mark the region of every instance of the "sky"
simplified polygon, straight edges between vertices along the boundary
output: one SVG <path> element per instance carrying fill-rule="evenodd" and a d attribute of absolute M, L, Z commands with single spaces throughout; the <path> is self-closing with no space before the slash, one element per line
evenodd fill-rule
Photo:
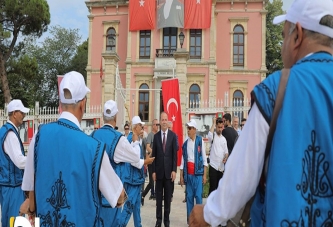
<path fill-rule="evenodd" d="M 89 24 L 88 17 L 87 17 L 89 13 L 85 3 L 86 0 L 47 0 L 50 9 L 51 17 L 51 21 L 50 26 L 54 26 L 58 25 L 65 28 L 79 29 L 79 33 L 81 37 L 82 42 L 88 38 L 88 34 Z M 286 10 L 289 8 L 293 0 L 283 0 L 283 9 Z M 41 40 L 45 39 L 49 35 L 46 32 L 41 38 Z"/>

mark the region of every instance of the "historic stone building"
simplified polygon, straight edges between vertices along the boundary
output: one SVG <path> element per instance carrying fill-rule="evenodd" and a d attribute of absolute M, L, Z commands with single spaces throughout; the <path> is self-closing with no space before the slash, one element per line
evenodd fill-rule
<path fill-rule="evenodd" d="M 217 107 L 234 106 L 249 106 L 250 93 L 254 86 L 262 81 L 266 76 L 265 52 L 266 42 L 266 19 L 265 0 L 212 0 L 211 27 L 207 29 L 186 29 L 172 27 L 159 29 L 129 32 L 129 1 L 123 0 L 92 0 L 86 2 L 89 12 L 89 51 L 87 70 L 87 83 L 92 91 L 88 98 L 88 105 L 99 105 L 110 99 L 121 99 L 120 95 L 116 96 L 117 90 L 119 93 L 120 81 L 125 90 L 126 99 L 124 103 L 127 111 L 124 111 L 124 120 L 129 120 L 134 115 L 140 114 L 143 121 L 150 122 L 157 117 L 163 108 L 161 104 L 161 80 L 175 77 L 179 79 L 183 122 L 187 120 L 191 110 L 200 114 L 211 114 L 223 109 Z M 116 77 L 117 65 L 119 66 L 119 78 Z M 183 43 L 179 36 L 182 32 L 184 36 Z M 240 114 L 246 115 L 246 111 Z"/>

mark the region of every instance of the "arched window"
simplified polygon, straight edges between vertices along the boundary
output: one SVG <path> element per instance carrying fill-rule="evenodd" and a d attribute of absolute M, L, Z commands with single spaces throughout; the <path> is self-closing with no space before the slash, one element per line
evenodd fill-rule
<path fill-rule="evenodd" d="M 139 117 L 140 117 L 142 121 L 149 121 L 149 91 L 147 90 L 139 90 L 139 111 L 138 109 Z M 140 89 L 149 89 L 148 85 L 146 84 L 142 84 L 140 87 Z"/>
<path fill-rule="evenodd" d="M 234 27 L 233 40 L 233 65 L 236 66 L 244 66 L 244 30 L 242 26 L 241 25 L 237 25 Z"/>
<path fill-rule="evenodd" d="M 116 45 L 116 32 L 114 28 L 110 28 L 107 30 L 106 43 L 106 51 L 115 51 Z"/>
<path fill-rule="evenodd" d="M 193 84 L 193 86 L 192 84 L 189 90 L 189 108 L 199 108 L 200 106 L 199 102 L 200 100 L 200 88 L 197 84 Z"/>
<path fill-rule="evenodd" d="M 240 108 L 235 108 L 235 111 L 233 113 L 234 116 L 238 116 L 240 120 L 242 119 L 244 115 L 243 111 L 244 101 L 244 96 L 242 92 L 243 91 L 237 90 L 233 93 L 233 107 L 238 107 Z"/>

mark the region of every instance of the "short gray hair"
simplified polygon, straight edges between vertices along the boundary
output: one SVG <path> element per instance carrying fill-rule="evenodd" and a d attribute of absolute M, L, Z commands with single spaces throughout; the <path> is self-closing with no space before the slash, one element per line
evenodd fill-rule
<path fill-rule="evenodd" d="M 306 29 L 303 28 L 306 36 L 316 41 L 320 44 L 327 47 L 333 48 L 333 38 L 327 36 L 310 30 Z M 327 16 L 322 17 L 320 21 L 321 26 L 322 25 L 330 28 L 333 29 L 333 16 L 329 15 L 325 15 Z M 289 34 L 293 33 L 296 27 L 296 24 L 289 22 L 290 23 Z"/>
<path fill-rule="evenodd" d="M 115 119 L 115 116 L 109 117 L 108 117 L 103 114 L 103 121 L 105 122 L 109 122 Z"/>

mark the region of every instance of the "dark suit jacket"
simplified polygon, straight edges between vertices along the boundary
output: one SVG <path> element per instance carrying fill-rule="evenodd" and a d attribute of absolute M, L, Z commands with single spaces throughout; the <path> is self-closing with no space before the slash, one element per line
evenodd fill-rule
<path fill-rule="evenodd" d="M 163 179 L 163 175 L 167 179 L 171 179 L 171 172 L 173 171 L 177 172 L 177 138 L 175 133 L 170 130 L 168 130 L 166 142 L 166 145 L 165 152 L 163 152 L 162 137 L 161 131 L 157 132 L 154 136 L 154 141 L 152 151 L 152 157 L 156 157 L 153 163 L 152 164 L 153 169 L 152 173 L 156 173 L 156 179 Z"/>

